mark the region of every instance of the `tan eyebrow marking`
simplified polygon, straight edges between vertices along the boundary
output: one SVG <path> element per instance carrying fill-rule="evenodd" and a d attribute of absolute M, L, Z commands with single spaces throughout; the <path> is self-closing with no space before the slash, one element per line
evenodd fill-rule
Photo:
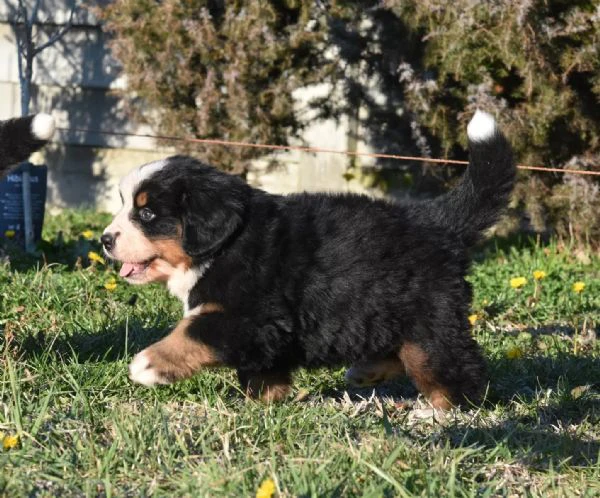
<path fill-rule="evenodd" d="M 137 207 L 142 207 L 146 205 L 148 201 L 148 194 L 146 191 L 142 191 L 136 195 L 135 202 L 135 203 Z"/>

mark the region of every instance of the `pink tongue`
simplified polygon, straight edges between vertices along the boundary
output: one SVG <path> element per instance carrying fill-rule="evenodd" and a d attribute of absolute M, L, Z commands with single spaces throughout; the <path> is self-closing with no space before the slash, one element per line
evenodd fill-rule
<path fill-rule="evenodd" d="M 144 265 L 142 264 L 123 263 L 119 273 L 121 277 L 128 277 L 132 275 L 133 274 L 142 272 L 144 268 Z"/>

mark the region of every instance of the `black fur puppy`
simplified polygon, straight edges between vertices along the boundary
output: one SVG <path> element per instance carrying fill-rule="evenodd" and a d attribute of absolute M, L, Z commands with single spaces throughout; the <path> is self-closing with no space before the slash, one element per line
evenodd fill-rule
<path fill-rule="evenodd" d="M 19 163 L 26 160 L 31 154 L 46 144 L 48 139 L 53 135 L 55 127 L 54 120 L 49 114 L 40 114 L 0 121 L 0 178 L 14 166 Z"/>
<path fill-rule="evenodd" d="M 163 281 L 184 303 L 184 318 L 167 337 L 137 354 L 130 366 L 130 379 L 145 385 L 166 384 L 191 376 L 203 367 L 224 365 L 235 368 L 245 392 L 271 401 L 287 394 L 294 369 L 352 364 L 347 379 L 358 384 L 373 383 L 405 372 L 435 408 L 448 408 L 467 399 L 477 402 L 485 381 L 484 362 L 467 320 L 472 292 L 464 278 L 469 268 L 468 251 L 484 230 L 493 224 L 506 204 L 514 182 L 515 170 L 510 147 L 490 115 L 477 111 L 469 125 L 470 165 L 457 188 L 431 201 L 395 203 L 346 194 L 269 195 L 194 159 L 178 156 L 142 166 L 125 177 L 120 185 L 124 206 L 101 237 L 107 255 L 124 263 L 119 274 L 132 283 Z"/>

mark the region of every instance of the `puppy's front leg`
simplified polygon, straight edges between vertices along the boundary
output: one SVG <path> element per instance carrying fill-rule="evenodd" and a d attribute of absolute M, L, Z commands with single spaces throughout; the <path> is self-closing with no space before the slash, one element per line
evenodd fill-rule
<path fill-rule="evenodd" d="M 153 386 L 159 384 L 168 384 L 190 377 L 203 367 L 219 366 L 221 362 L 217 351 L 189 334 L 189 329 L 192 321 L 201 319 L 201 317 L 191 316 L 180 321 L 173 331 L 165 338 L 143 350 L 134 357 L 129 367 L 129 376 L 132 381 L 147 386 Z"/>

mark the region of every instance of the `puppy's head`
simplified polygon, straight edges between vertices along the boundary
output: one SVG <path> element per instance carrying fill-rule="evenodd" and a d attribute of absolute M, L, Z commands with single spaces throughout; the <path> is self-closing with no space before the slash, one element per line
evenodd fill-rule
<path fill-rule="evenodd" d="M 120 186 L 123 207 L 105 230 L 101 238 L 107 256 L 123 263 L 120 275 L 130 282 L 138 284 L 168 279 L 171 273 L 177 268 L 187 269 L 212 257 L 232 238 L 242 224 L 250 188 L 239 178 L 225 174 L 194 159 L 182 156 L 175 156 L 170 158 L 141 166 L 122 179 Z"/>

